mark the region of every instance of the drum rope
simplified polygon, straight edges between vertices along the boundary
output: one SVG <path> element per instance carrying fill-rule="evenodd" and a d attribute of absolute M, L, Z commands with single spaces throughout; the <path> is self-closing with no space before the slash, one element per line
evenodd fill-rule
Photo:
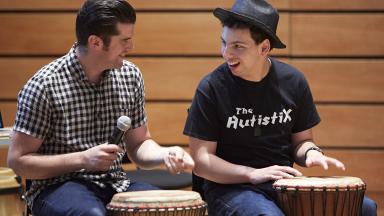
<path fill-rule="evenodd" d="M 300 196 L 300 201 L 301 211 L 301 215 L 305 215 L 304 212 L 304 205 L 302 204 L 306 201 L 303 201 L 304 198 L 305 197 L 300 195 L 299 198 Z"/>
<path fill-rule="evenodd" d="M 364 195 L 366 188 L 364 183 L 364 187 L 363 185 L 362 190 L 358 190 L 356 196 L 357 194 L 358 199 L 358 203 L 357 207 L 358 206 L 357 208 L 358 212 L 357 212 L 360 216 L 361 212 L 362 206 Z"/>
<path fill-rule="evenodd" d="M 291 200 L 293 204 L 291 206 L 291 215 L 295 215 L 297 203 L 296 204 L 296 199 L 291 199 Z M 295 191 L 295 197 L 299 196 L 299 188 L 300 187 L 296 186 Z M 289 200 L 289 197 L 288 198 Z"/>
<path fill-rule="evenodd" d="M 315 215 L 315 207 L 314 209 L 315 205 L 314 190 L 314 188 L 311 188 L 310 192 L 310 196 L 311 210 L 311 214 L 312 216 Z"/>
<path fill-rule="evenodd" d="M 339 192 L 340 194 L 339 189 L 339 188 L 340 187 L 336 186 L 335 191 L 335 197 L 333 205 L 334 206 L 333 211 L 333 215 L 336 216 L 337 214 L 337 208 L 338 210 L 337 206 L 339 202 Z"/>
<path fill-rule="evenodd" d="M 327 188 L 325 185 L 323 188 L 322 199 L 323 203 L 322 204 L 323 216 L 327 215 L 326 214 L 326 210 L 327 198 L 328 195 L 327 192 Z"/>
<path fill-rule="evenodd" d="M 139 207 L 129 208 L 115 208 L 107 207 L 111 216 L 130 216 L 135 215 L 156 216 L 204 216 L 207 205 L 205 203 L 195 206 L 174 207 L 170 208 L 158 208 L 140 209 Z"/>
<path fill-rule="evenodd" d="M 344 200 L 343 198 L 342 203 L 345 203 L 348 197 L 349 193 L 348 191 L 350 190 L 348 188 L 346 193 L 347 193 L 344 197 L 343 195 Z M 344 205 L 342 205 L 341 212 L 342 214 L 344 212 L 344 208 L 346 204 Z"/>

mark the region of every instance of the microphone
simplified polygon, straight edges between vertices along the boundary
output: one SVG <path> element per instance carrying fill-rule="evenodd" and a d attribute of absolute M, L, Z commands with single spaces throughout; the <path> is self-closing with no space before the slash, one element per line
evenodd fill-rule
<path fill-rule="evenodd" d="M 117 121 L 117 126 L 114 130 L 112 136 L 108 139 L 108 143 L 111 144 L 118 144 L 121 140 L 124 134 L 131 126 L 131 120 L 129 117 L 125 116 L 120 116 Z"/>

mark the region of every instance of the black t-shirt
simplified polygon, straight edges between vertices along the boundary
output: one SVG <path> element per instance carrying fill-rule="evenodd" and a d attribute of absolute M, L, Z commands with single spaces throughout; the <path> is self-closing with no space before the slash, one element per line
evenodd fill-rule
<path fill-rule="evenodd" d="M 229 162 L 256 168 L 261 168 L 274 165 L 292 166 L 294 161 L 292 153 L 291 134 L 303 131 L 311 128 L 320 122 L 320 118 L 315 107 L 309 86 L 302 73 L 290 66 L 271 58 L 272 65 L 267 75 L 260 82 L 252 82 L 233 75 L 225 63 L 202 79 L 196 91 L 188 116 L 183 134 L 204 140 L 217 142 L 216 155 Z"/>

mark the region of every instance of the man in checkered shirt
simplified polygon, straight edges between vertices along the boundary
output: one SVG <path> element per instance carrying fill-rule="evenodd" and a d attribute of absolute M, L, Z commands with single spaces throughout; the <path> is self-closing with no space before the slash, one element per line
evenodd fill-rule
<path fill-rule="evenodd" d="M 130 159 L 142 168 L 151 168 L 164 164 L 170 172 L 174 173 L 193 168 L 194 163 L 191 157 L 181 147 L 162 147 L 152 140 L 147 125 L 147 120 L 144 108 L 144 86 L 142 76 L 138 68 L 123 58 L 133 49 L 133 36 L 136 17 L 134 9 L 125 0 L 89 0 L 84 3 L 77 16 L 76 24 L 77 42 L 67 54 L 40 69 L 27 83 L 20 92 L 18 98 L 18 107 L 12 140 L 8 156 L 8 164 L 17 174 L 33 181 L 30 189 L 26 194 L 26 199 L 34 215 L 106 215 L 105 206 L 116 192 L 155 189 L 155 187 L 141 183 L 130 182 L 121 166 L 123 156 L 126 151 Z M 121 116 L 129 116 L 132 121 L 131 126 L 120 143 L 106 144 L 116 125 L 116 121 Z"/>

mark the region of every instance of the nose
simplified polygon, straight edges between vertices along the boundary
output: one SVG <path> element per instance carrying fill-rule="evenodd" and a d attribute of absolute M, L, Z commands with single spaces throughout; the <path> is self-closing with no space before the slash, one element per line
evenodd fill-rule
<path fill-rule="evenodd" d="M 129 41 L 126 46 L 125 49 L 127 51 L 132 51 L 134 49 L 134 45 L 133 41 Z"/>
<path fill-rule="evenodd" d="M 229 59 L 232 55 L 232 54 L 226 45 L 222 45 L 221 52 L 224 59 Z"/>

